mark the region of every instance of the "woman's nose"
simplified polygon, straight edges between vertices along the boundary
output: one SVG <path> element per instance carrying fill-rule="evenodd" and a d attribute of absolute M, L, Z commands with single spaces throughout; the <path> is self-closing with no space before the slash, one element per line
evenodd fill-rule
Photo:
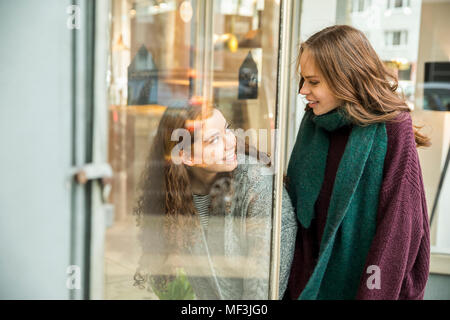
<path fill-rule="evenodd" d="M 303 95 L 306 95 L 310 93 L 309 87 L 308 89 L 306 83 L 303 83 L 302 87 L 300 89 L 299 93 Z"/>

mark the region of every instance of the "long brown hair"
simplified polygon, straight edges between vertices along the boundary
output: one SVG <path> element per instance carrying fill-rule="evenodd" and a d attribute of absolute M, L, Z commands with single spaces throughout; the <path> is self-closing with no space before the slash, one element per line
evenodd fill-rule
<path fill-rule="evenodd" d="M 183 163 L 177 165 L 171 157 L 172 151 L 182 138 L 177 141 L 172 141 L 172 133 L 176 130 L 182 128 L 190 130 L 193 121 L 209 118 L 215 109 L 214 105 L 200 101 L 183 101 L 173 104 L 165 110 L 162 116 L 142 173 L 139 187 L 140 193 L 134 211 L 138 224 L 145 229 L 146 217 L 158 217 L 164 220 L 164 236 L 174 250 L 186 247 L 198 240 L 196 231 L 200 226 L 197 211 L 194 205 L 189 171 Z M 216 181 L 211 188 L 211 202 L 213 203 L 216 197 L 225 197 L 224 191 L 229 190 L 231 196 L 233 192 L 233 188 L 228 188 L 234 172 L 221 172 L 217 174 Z M 237 137 L 244 146 L 243 152 L 247 155 L 256 155 L 259 161 L 262 156 L 270 167 L 270 159 L 268 154 L 261 152 L 255 147 Z M 191 147 L 194 142 L 194 136 L 191 134 Z"/>
<path fill-rule="evenodd" d="M 181 248 L 186 246 L 194 240 L 188 235 L 193 235 L 195 229 L 199 227 L 199 223 L 193 201 L 190 179 L 188 171 L 184 164 L 176 164 L 171 157 L 172 150 L 180 141 L 172 141 L 171 137 L 174 130 L 187 127 L 188 122 L 208 118 L 212 113 L 212 107 L 200 104 L 193 104 L 186 102 L 175 103 L 168 107 L 163 114 L 151 147 L 148 154 L 144 169 L 142 173 L 139 187 L 140 192 L 134 212 L 137 218 L 138 225 L 143 224 L 146 216 L 159 216 L 164 222 L 164 234 L 171 245 Z"/>
<path fill-rule="evenodd" d="M 402 112 L 411 112 L 404 98 L 397 93 L 398 79 L 393 73 L 389 71 L 380 59 L 363 32 L 346 25 L 335 25 L 324 29 L 316 33 L 301 44 L 297 64 L 297 70 L 299 70 L 300 58 L 305 49 L 311 54 L 315 63 L 335 97 L 345 102 L 342 107 L 354 123 L 362 126 L 382 122 L 392 121 Z M 418 132 L 421 127 L 413 126 L 414 134 L 417 147 L 430 146 L 430 138 Z M 300 89 L 305 79 L 301 78 L 300 83 Z"/>

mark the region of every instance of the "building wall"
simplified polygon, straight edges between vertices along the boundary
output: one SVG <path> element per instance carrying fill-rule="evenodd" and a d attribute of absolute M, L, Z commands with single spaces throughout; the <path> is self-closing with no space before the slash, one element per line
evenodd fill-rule
<path fill-rule="evenodd" d="M 0 143 L 2 147 L 0 173 L 1 178 L 0 191 L 0 299 L 69 299 L 69 293 L 66 282 L 68 276 L 66 272 L 70 262 L 71 221 L 70 196 L 71 137 L 71 66 L 71 31 L 66 26 L 67 17 L 66 10 L 72 1 L 50 0 L 39 1 L 27 0 L 13 1 L 0 1 L 0 32 L 2 43 L 0 54 L 0 90 L 2 99 L 0 111 Z"/>

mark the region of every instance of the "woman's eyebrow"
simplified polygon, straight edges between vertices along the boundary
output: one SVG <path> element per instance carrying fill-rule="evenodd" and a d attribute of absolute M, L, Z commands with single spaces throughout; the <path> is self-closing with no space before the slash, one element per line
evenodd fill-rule
<path fill-rule="evenodd" d="M 309 75 L 305 76 L 302 76 L 302 77 L 307 79 L 312 78 L 316 78 L 319 76 L 315 75 Z"/>

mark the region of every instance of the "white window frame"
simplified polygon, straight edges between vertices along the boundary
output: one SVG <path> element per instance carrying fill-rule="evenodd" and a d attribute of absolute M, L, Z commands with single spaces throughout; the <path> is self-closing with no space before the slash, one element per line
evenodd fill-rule
<path fill-rule="evenodd" d="M 386 48 L 390 48 L 394 49 L 403 48 L 407 47 L 408 43 L 408 30 L 385 30 L 384 35 L 384 44 Z M 400 40 L 399 44 L 394 44 L 394 36 L 396 33 L 400 33 Z"/>
<path fill-rule="evenodd" d="M 387 0 L 387 10 L 401 10 L 404 8 L 411 8 L 411 0 Z M 397 7 L 395 6 L 396 2 L 397 1 L 401 1 L 401 5 Z"/>
<path fill-rule="evenodd" d="M 372 4 L 372 1 L 370 0 L 352 0 L 352 5 L 351 10 L 352 14 L 360 14 L 368 10 L 369 6 L 370 8 Z"/>

